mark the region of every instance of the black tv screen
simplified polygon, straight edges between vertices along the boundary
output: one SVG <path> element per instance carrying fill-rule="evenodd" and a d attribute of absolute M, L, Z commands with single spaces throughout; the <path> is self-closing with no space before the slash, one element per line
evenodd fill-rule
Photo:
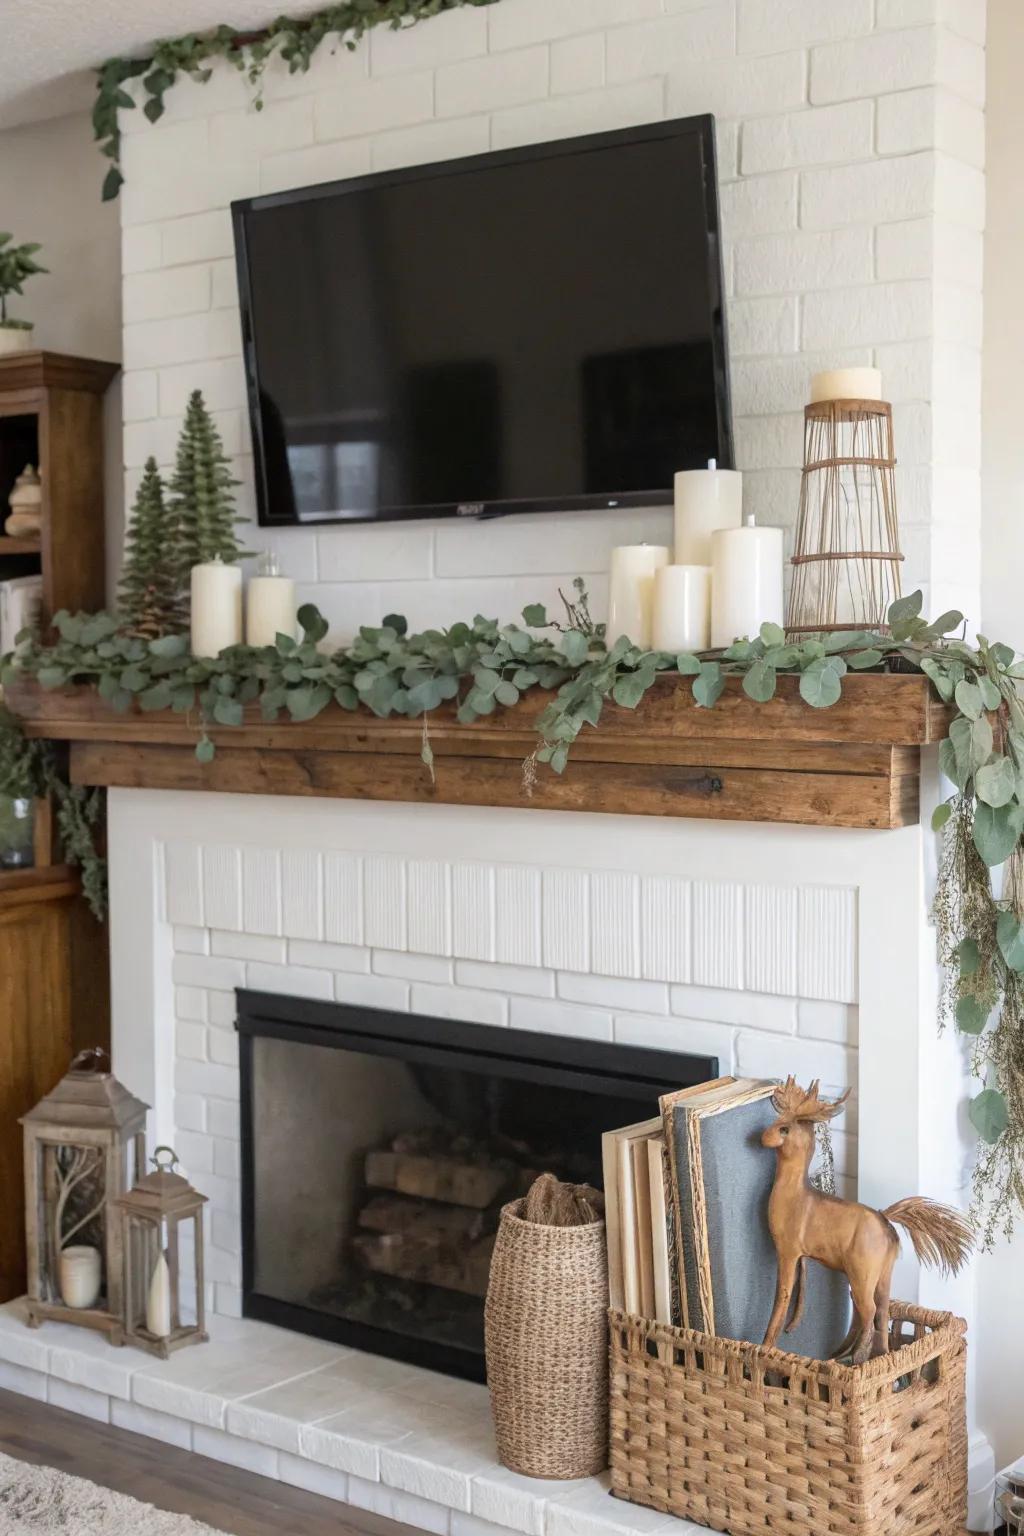
<path fill-rule="evenodd" d="M 669 496 L 675 470 L 732 461 L 712 117 L 700 117 L 371 176 L 237 203 L 233 206 L 260 522 L 268 525 L 658 504 Z"/>

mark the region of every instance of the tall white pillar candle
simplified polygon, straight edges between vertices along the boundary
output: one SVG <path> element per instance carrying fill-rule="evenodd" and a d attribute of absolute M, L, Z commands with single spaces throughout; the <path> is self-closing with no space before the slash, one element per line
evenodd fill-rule
<path fill-rule="evenodd" d="M 658 569 L 655 575 L 652 645 L 654 649 L 674 653 L 706 649 L 710 644 L 711 571 L 709 566 L 687 565 L 669 565 Z"/>
<path fill-rule="evenodd" d="M 146 1315 L 146 1326 L 149 1333 L 157 1338 L 167 1338 L 171 1333 L 170 1298 L 170 1276 L 166 1255 L 161 1251 L 158 1255 L 150 1282 L 147 1298 Z"/>
<path fill-rule="evenodd" d="M 295 584 L 293 580 L 280 574 L 275 556 L 268 551 L 261 559 L 258 574 L 250 578 L 246 599 L 246 642 L 251 647 L 274 646 L 279 633 L 295 639 L 296 619 Z"/>
<path fill-rule="evenodd" d="M 812 375 L 811 402 L 815 403 L 839 399 L 882 400 L 882 372 L 876 368 L 861 366 L 824 371 Z"/>
<path fill-rule="evenodd" d="M 675 474 L 674 559 L 679 565 L 711 565 L 711 536 L 716 529 L 738 528 L 742 521 L 742 473 L 735 471 L 718 469 L 715 460 L 710 460 L 707 469 L 681 471 Z"/>
<path fill-rule="evenodd" d="M 609 613 L 606 632 L 609 645 L 625 634 L 637 646 L 647 650 L 651 645 L 651 626 L 653 611 L 655 572 L 669 563 L 668 547 L 642 544 L 612 549 L 609 597 Z"/>
<path fill-rule="evenodd" d="M 224 649 L 242 643 L 242 575 L 240 567 L 215 561 L 194 566 L 191 572 L 191 646 L 193 655 L 199 657 L 217 657 Z"/>
<path fill-rule="evenodd" d="M 89 1309 L 95 1305 L 99 1297 L 101 1286 L 101 1257 L 97 1248 L 87 1245 L 71 1245 L 61 1251 L 58 1264 L 60 1293 L 66 1307 L 77 1309 Z"/>
<path fill-rule="evenodd" d="M 741 528 L 715 531 L 712 542 L 711 645 L 716 648 L 729 646 L 735 639 L 755 636 L 763 622 L 782 625 L 784 621 L 783 574 L 783 534 L 781 529 L 756 526 L 751 515 Z"/>

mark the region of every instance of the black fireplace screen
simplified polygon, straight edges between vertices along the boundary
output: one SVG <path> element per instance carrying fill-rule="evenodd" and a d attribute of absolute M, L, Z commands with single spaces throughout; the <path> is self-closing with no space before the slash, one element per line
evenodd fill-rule
<path fill-rule="evenodd" d="M 483 1381 L 483 1306 L 496 1227 L 502 1205 L 524 1193 L 538 1173 L 549 1170 L 568 1180 L 601 1185 L 601 1132 L 656 1114 L 658 1094 L 716 1076 L 714 1058 L 611 1045 L 344 1005 L 238 992 L 242 1083 L 243 1310 L 246 1315 Z"/>

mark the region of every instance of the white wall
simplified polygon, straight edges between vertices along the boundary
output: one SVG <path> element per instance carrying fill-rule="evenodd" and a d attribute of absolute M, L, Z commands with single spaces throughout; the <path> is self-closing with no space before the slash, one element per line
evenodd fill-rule
<path fill-rule="evenodd" d="M 1021 196 L 1021 167 L 1024 156 L 1024 99 L 1019 88 L 1024 65 L 1024 9 L 1018 0 L 989 0 L 990 38 L 988 53 L 987 165 L 989 207 L 985 239 L 985 316 L 983 366 L 983 615 L 986 633 L 1024 650 L 1024 604 L 1021 597 L 1021 577 L 1024 572 L 1024 433 L 1021 429 L 1021 413 L 1024 402 L 1020 365 L 1024 350 L 1024 305 L 1021 300 L 1021 257 L 1024 250 L 1024 200 Z"/>
<path fill-rule="evenodd" d="M 35 341 L 44 349 L 112 361 L 121 358 L 121 283 L 118 210 L 100 199 L 103 166 L 92 140 L 88 114 L 75 114 L 0 132 L 0 229 L 12 232 L 17 242 L 41 241 L 40 259 L 50 272 L 27 283 L 24 297 L 12 300 L 12 314 L 35 321 Z M 121 387 L 116 381 L 108 393 L 105 413 L 108 528 L 108 583 L 119 562 L 122 521 L 121 424 Z"/>
<path fill-rule="evenodd" d="M 254 510 L 228 206 L 231 199 L 391 167 L 697 112 L 717 114 L 738 456 L 747 474 L 749 506 L 764 521 L 793 527 L 802 449 L 800 413 L 812 370 L 840 362 L 877 361 L 896 405 L 900 498 L 909 585 L 924 585 L 928 608 L 979 610 L 979 379 L 984 69 L 984 0 L 706 0 L 502 0 L 497 6 L 453 11 L 404 33 L 378 30 L 355 51 L 322 52 L 306 77 L 270 70 L 263 113 L 252 112 L 241 76 L 221 68 L 208 85 L 178 84 L 158 126 L 124 113 L 125 457 L 129 493 L 149 452 L 168 465 L 188 389 L 203 387 L 245 483 L 245 509 Z M 342 634 L 389 611 L 404 611 L 417 626 L 483 611 L 510 618 L 531 598 L 557 602 L 557 586 L 577 572 L 586 575 L 602 617 L 608 549 L 625 540 L 669 538 L 666 511 L 518 519 L 484 527 L 423 524 L 277 535 L 285 564 Z"/>
<path fill-rule="evenodd" d="M 1021 166 L 1024 155 L 1024 98 L 1019 87 L 1024 66 L 1024 11 L 1019 0 L 989 0 L 987 144 L 988 216 L 985 239 L 985 319 L 983 365 L 983 617 L 986 634 L 1024 649 L 1024 432 L 1020 429 L 1024 397 L 1019 364 L 1024 354 L 1024 304 L 1021 297 L 1021 261 L 1024 254 L 1024 201 L 1021 197 Z M 996 1449 L 997 1465 L 1002 1466 L 1024 1454 L 1024 1328 L 1019 1324 L 1024 1264 L 1024 1232 L 1019 1231 L 1014 1241 L 982 1259 L 978 1269 L 978 1416 Z"/>

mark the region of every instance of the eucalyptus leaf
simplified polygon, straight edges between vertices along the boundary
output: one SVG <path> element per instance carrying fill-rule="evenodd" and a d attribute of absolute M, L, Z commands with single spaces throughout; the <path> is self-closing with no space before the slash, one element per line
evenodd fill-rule
<path fill-rule="evenodd" d="M 880 666 L 884 660 L 883 653 L 872 647 L 850 653 L 846 658 L 849 668 L 856 670 L 865 670 Z"/>
<path fill-rule="evenodd" d="M 952 806 L 947 802 L 943 802 L 936 806 L 932 813 L 931 822 L 931 827 L 933 831 L 938 832 L 947 824 L 952 814 Z"/>
<path fill-rule="evenodd" d="M 984 1030 L 989 1014 L 973 994 L 967 993 L 960 997 L 955 1007 L 955 1018 L 958 1029 L 964 1034 L 977 1035 Z"/>
<path fill-rule="evenodd" d="M 243 723 L 244 713 L 243 707 L 237 699 L 225 696 L 221 696 L 216 699 L 213 709 L 213 717 L 218 724 L 228 727 L 234 727 L 239 726 Z"/>
<path fill-rule="evenodd" d="M 765 703 L 774 697 L 777 685 L 777 675 L 774 667 L 763 657 L 755 661 L 743 679 L 743 691 L 755 702 Z"/>
<path fill-rule="evenodd" d="M 643 678 L 638 671 L 620 676 L 615 683 L 612 690 L 612 696 L 615 703 L 627 709 L 635 709 L 643 699 L 646 689 Z"/>
<path fill-rule="evenodd" d="M 543 604 L 528 604 L 522 611 L 523 622 L 530 628 L 542 628 L 547 627 L 548 623 L 546 608 Z"/>
<path fill-rule="evenodd" d="M 978 678 L 978 685 L 982 698 L 984 706 L 987 711 L 995 711 L 999 709 L 1001 702 L 1001 694 L 998 685 L 986 675 Z"/>
<path fill-rule="evenodd" d="M 913 619 L 920 615 L 923 604 L 923 595 L 920 589 L 913 593 L 895 600 L 890 606 L 888 614 L 888 622 L 890 627 L 902 621 Z"/>
<path fill-rule="evenodd" d="M 978 796 L 988 806 L 998 808 L 1006 805 L 1013 799 L 1016 788 L 1016 777 L 1010 761 L 1004 757 L 999 757 L 977 770 L 975 777 L 975 789 Z"/>
<path fill-rule="evenodd" d="M 759 637 L 766 648 L 781 647 L 785 641 L 785 632 L 778 624 L 765 622 L 761 624 L 759 631 Z"/>
<path fill-rule="evenodd" d="M 1005 1098 L 998 1090 L 986 1088 L 971 1101 L 968 1112 L 972 1124 L 979 1135 L 987 1144 L 994 1145 L 999 1140 L 1007 1129 L 1009 1124 L 1009 1113 Z"/>
<path fill-rule="evenodd" d="M 497 702 L 505 707 L 512 707 L 519 703 L 520 695 L 519 690 L 512 681 L 504 679 L 499 682 L 494 695 Z"/>
<path fill-rule="evenodd" d="M 842 686 L 839 674 L 828 662 L 816 661 L 801 674 L 799 686 L 800 693 L 805 702 L 816 708 L 831 707 L 841 698 Z"/>
<path fill-rule="evenodd" d="M 967 936 L 958 947 L 959 975 L 963 978 L 969 978 L 977 974 L 980 967 L 981 960 L 980 951 L 977 941 L 973 937 Z"/>
<path fill-rule="evenodd" d="M 1024 972 L 1024 931 L 1016 915 L 1011 911 L 1006 910 L 999 913 L 997 921 L 997 941 L 999 949 L 1008 967 L 1015 972 Z"/>
<path fill-rule="evenodd" d="M 981 803 L 976 806 L 973 829 L 973 841 L 979 855 L 988 866 L 993 867 L 1003 864 L 1013 851 L 1019 836 L 1010 817 L 1010 808 L 1006 806 L 995 808 Z"/>
<path fill-rule="evenodd" d="M 692 688 L 694 698 L 699 707 L 712 708 L 724 690 L 725 681 L 720 664 L 714 661 L 702 662 L 700 673 L 694 677 Z"/>
<path fill-rule="evenodd" d="M 202 764 L 208 764 L 214 760 L 215 754 L 215 748 L 214 744 L 210 738 L 204 734 L 202 738 L 197 744 L 195 750 L 195 757 Z"/>
<path fill-rule="evenodd" d="M 984 711 L 984 702 L 980 688 L 975 683 L 965 679 L 957 684 L 954 694 L 956 704 L 961 713 L 972 721 L 977 720 Z"/>
<path fill-rule="evenodd" d="M 577 630 L 570 630 L 562 637 L 562 649 L 565 656 L 570 665 L 577 666 L 586 660 L 590 647 L 590 640 L 588 636 Z"/>
<path fill-rule="evenodd" d="M 154 656 L 162 658 L 176 658 L 188 653 L 189 638 L 184 634 L 171 634 L 149 641 L 149 652 Z"/>
<path fill-rule="evenodd" d="M 676 658 L 676 671 L 681 676 L 696 676 L 700 674 L 702 663 L 697 657 L 689 653 L 681 653 Z"/>

